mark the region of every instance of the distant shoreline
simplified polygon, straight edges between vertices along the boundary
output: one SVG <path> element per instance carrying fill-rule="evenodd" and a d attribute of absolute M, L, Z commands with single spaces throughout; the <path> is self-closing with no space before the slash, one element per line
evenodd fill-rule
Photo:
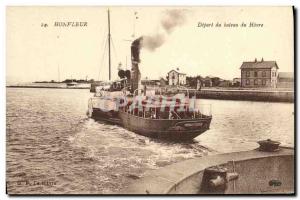
<path fill-rule="evenodd" d="M 294 91 L 271 90 L 267 90 L 249 89 L 245 90 L 241 89 L 242 90 L 235 89 L 217 88 L 219 89 L 214 88 L 210 89 L 206 88 L 199 91 L 197 91 L 194 89 L 188 89 L 190 98 L 196 95 L 196 99 L 208 99 L 231 100 L 255 101 L 274 102 L 287 102 L 294 103 Z M 33 88 L 56 89 L 90 89 L 90 87 L 84 86 L 86 87 L 70 86 L 71 87 L 65 86 L 48 86 L 16 85 L 10 85 L 6 88 Z M 166 92 L 162 92 L 163 95 L 167 94 L 171 94 L 175 95 L 179 92 L 182 93 L 186 93 L 186 90 L 180 90 L 172 93 Z"/>
<path fill-rule="evenodd" d="M 62 87 L 54 86 L 32 86 L 16 85 L 11 85 L 9 86 L 5 86 L 8 88 L 38 88 L 53 89 L 90 89 L 90 87 L 80 87 L 72 86 L 68 87 L 66 86 Z"/>

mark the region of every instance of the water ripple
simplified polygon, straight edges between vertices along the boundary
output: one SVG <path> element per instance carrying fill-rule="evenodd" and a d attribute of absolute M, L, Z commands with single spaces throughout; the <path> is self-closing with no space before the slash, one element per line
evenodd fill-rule
<path fill-rule="evenodd" d="M 21 89 L 7 88 L 7 153 L 6 157 L 7 167 L 7 189 L 10 194 L 99 194 L 116 192 L 128 184 L 144 175 L 145 171 L 155 169 L 183 160 L 199 156 L 232 151 L 254 149 L 257 140 L 269 137 L 276 139 L 293 146 L 293 105 L 281 103 L 258 103 L 231 101 L 201 100 L 201 103 L 213 103 L 213 118 L 210 130 L 189 143 L 177 143 L 165 142 L 141 136 L 120 127 L 97 122 L 85 116 L 88 99 L 91 95 L 87 90 Z"/>

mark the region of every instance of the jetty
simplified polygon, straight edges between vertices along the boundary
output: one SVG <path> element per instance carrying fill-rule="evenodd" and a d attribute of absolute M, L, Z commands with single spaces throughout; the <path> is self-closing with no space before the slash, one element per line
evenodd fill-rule
<path fill-rule="evenodd" d="M 200 90 L 193 89 L 189 89 L 188 93 L 190 97 L 194 96 L 198 99 L 211 99 L 234 100 L 240 100 L 255 101 L 278 102 L 289 102 L 293 103 L 294 101 L 294 91 L 292 90 L 269 90 L 247 89 L 237 89 L 217 88 L 204 88 Z M 177 88 L 169 90 L 169 89 L 156 90 L 156 93 L 160 93 L 165 95 L 168 94 L 175 94 L 179 92 L 182 93 L 187 91 L 176 89 Z"/>
<path fill-rule="evenodd" d="M 33 84 L 20 84 L 8 85 L 5 87 L 10 88 L 33 88 L 56 89 L 90 89 L 90 84 L 79 84 L 72 86 L 68 86 L 67 84 L 61 83 L 40 83 L 36 84 L 32 83 Z"/>

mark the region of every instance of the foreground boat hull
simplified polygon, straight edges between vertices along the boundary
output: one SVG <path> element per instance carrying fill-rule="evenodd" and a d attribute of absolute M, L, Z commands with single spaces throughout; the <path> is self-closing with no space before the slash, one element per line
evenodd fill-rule
<path fill-rule="evenodd" d="M 157 170 L 153 170 L 146 172 L 142 179 L 137 180 L 121 191 L 118 191 L 118 194 L 185 194 L 271 194 L 295 194 L 294 169 L 294 149 L 281 147 L 280 151 L 270 152 L 259 151 L 258 149 L 249 151 L 245 151 L 201 157 L 187 160 L 164 167 Z M 228 181 L 222 191 L 205 191 L 204 176 L 205 170 L 212 166 L 226 167 L 228 169 L 228 173 L 237 173 L 238 175 L 235 179 Z"/>

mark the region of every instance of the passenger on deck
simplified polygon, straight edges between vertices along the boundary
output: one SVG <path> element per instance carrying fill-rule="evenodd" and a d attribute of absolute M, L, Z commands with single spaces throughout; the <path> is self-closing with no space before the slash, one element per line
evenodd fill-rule
<path fill-rule="evenodd" d="M 156 115 L 152 110 L 151 115 L 151 119 L 156 119 Z"/>
<path fill-rule="evenodd" d="M 175 119 L 174 115 L 171 110 L 169 113 L 169 119 Z"/>
<path fill-rule="evenodd" d="M 151 113 L 149 111 L 145 111 L 145 118 L 151 118 Z"/>

